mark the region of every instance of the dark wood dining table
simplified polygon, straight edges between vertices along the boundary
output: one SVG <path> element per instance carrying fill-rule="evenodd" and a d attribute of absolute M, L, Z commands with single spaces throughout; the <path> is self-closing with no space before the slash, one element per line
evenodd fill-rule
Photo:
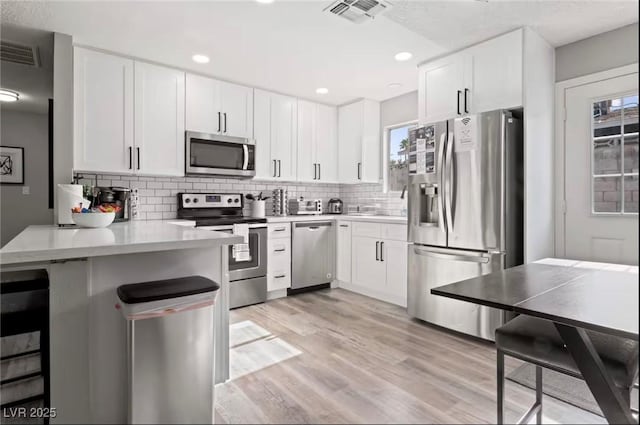
<path fill-rule="evenodd" d="M 431 289 L 431 293 L 437 295 L 545 319 L 553 322 L 605 417 L 609 423 L 637 423 L 624 399 L 605 368 L 585 329 L 638 341 L 639 309 L 639 287 L 637 267 L 609 265 L 602 263 L 584 263 L 576 261 L 557 259 L 546 259 L 540 261 Z"/>

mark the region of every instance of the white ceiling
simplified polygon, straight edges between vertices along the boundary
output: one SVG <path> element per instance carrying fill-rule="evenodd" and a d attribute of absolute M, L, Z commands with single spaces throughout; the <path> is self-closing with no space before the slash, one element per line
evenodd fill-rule
<path fill-rule="evenodd" d="M 0 62 L 0 87 L 18 92 L 21 99 L 17 102 L 1 103 L 2 110 L 12 110 L 24 112 L 31 112 L 44 114 L 48 112 L 48 99 L 53 98 L 53 34 L 49 32 L 10 25 L 1 25 L 0 32 L 2 39 L 23 45 L 38 48 L 40 63 L 39 67 L 17 64 L 4 61 Z"/>
<path fill-rule="evenodd" d="M 583 1 L 562 0 L 548 1 L 467 0 L 425 1 L 392 0 L 393 10 L 371 22 L 358 25 L 322 12 L 332 0 L 276 0 L 272 5 L 259 4 L 252 0 L 236 1 L 158 1 L 2 2 L 1 13 L 2 22 L 71 34 L 76 44 L 92 46 L 186 69 L 232 81 L 333 104 L 341 104 L 357 98 L 386 99 L 417 89 L 417 63 L 524 25 L 532 26 L 553 45 L 561 45 L 630 23 L 638 20 L 637 0 Z M 204 65 L 193 64 L 191 57 L 195 52 L 211 56 L 211 63 Z M 415 55 L 410 61 L 399 63 L 392 58 L 399 51 L 411 51 Z M 329 94 L 324 96 L 314 94 L 317 87 L 329 87 Z M 388 83 L 401 83 L 402 87 L 393 89 L 388 87 Z"/>
<path fill-rule="evenodd" d="M 638 0 L 494 0 L 482 1 L 460 0 L 421 1 L 393 0 L 394 6 L 385 16 L 448 49 L 458 49 L 493 37 L 519 27 L 529 26 L 554 46 L 560 46 L 636 22 L 639 20 Z"/>

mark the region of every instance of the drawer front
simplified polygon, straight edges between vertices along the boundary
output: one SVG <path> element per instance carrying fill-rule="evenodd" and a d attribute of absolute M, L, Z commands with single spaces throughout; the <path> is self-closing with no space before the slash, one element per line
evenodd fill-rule
<path fill-rule="evenodd" d="M 270 291 L 285 289 L 291 287 L 291 279 L 290 272 L 280 272 L 282 273 L 269 274 L 267 277 L 267 290 Z"/>
<path fill-rule="evenodd" d="M 398 224 L 383 224 L 382 227 L 382 239 L 401 241 L 407 241 L 408 237 L 408 228 L 406 225 Z"/>
<path fill-rule="evenodd" d="M 270 241 L 273 238 L 289 238 L 291 235 L 291 223 L 287 222 L 281 223 L 274 223 L 268 225 L 268 235 Z"/>
<path fill-rule="evenodd" d="M 291 287 L 291 239 L 286 237 L 270 238 L 268 242 L 267 291 L 271 291 L 287 288 Z M 287 228 L 290 228 L 287 222 Z"/>
<path fill-rule="evenodd" d="M 381 229 L 382 225 L 380 223 L 368 222 L 360 222 L 354 221 L 352 227 L 352 235 L 355 236 L 377 238 L 381 238 Z"/>

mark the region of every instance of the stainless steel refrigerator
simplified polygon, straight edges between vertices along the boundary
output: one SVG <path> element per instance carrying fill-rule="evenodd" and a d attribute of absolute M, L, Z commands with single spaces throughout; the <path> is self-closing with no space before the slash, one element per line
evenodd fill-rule
<path fill-rule="evenodd" d="M 408 312 L 412 316 L 433 324 L 493 341 L 495 329 L 505 322 L 503 313 L 498 310 L 429 294 L 432 288 L 497 271 L 523 263 L 523 156 L 522 123 L 511 111 L 499 110 L 436 123 L 415 129 L 410 133 L 409 156 L 409 209 Z"/>

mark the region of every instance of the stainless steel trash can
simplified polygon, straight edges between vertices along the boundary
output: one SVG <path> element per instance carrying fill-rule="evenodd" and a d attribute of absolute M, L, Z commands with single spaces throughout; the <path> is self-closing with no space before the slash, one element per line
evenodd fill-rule
<path fill-rule="evenodd" d="M 124 285 L 117 288 L 118 301 L 116 305 L 127 321 L 128 379 L 128 422 L 133 424 L 144 423 L 214 423 L 214 360 L 213 307 L 219 288 L 219 284 L 200 276 L 191 276 L 182 278 Z"/>

